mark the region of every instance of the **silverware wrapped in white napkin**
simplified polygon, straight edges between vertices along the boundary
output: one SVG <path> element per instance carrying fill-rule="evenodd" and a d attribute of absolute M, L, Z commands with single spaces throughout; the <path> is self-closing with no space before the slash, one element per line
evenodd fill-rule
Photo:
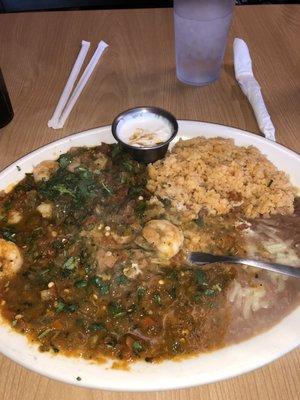
<path fill-rule="evenodd" d="M 248 99 L 253 109 L 260 130 L 268 140 L 276 141 L 275 134 L 275 129 L 264 102 L 260 86 L 253 74 L 251 58 L 247 44 L 241 39 L 235 38 L 233 43 L 234 61 L 235 76 L 243 92 Z"/>

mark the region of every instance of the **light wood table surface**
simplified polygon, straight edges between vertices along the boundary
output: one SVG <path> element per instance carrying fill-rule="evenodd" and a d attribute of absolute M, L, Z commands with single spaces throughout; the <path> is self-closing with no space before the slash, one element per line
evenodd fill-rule
<path fill-rule="evenodd" d="M 262 87 L 266 103 L 277 131 L 278 142 L 300 153 L 300 97 L 299 82 L 300 60 L 299 44 L 300 30 L 300 6 L 252 6 L 236 7 L 234 20 L 220 80 L 212 85 L 200 88 L 184 85 L 176 80 L 175 73 L 172 10 L 164 9 L 139 10 L 55 12 L 0 15 L 0 65 L 4 73 L 16 116 L 9 125 L 0 131 L 0 165 L 1 169 L 19 157 L 40 146 L 72 133 L 110 123 L 116 114 L 127 108 L 139 105 L 154 105 L 168 109 L 179 118 L 214 122 L 234 126 L 258 133 L 258 128 L 250 106 L 240 90 L 234 78 L 232 56 L 232 39 L 237 36 L 245 39 L 249 45 L 254 64 L 254 71 Z M 251 399 L 293 400 L 300 399 L 300 350 L 298 349 L 267 366 L 248 374 L 222 382 L 190 389 L 157 393 L 132 394 L 105 392 L 74 387 L 53 381 L 30 372 L 0 355 L 0 400 L 81 400 L 85 399 L 104 400 L 187 400 L 220 400 Z M 47 122 L 53 111 L 77 54 L 82 39 L 91 41 L 94 48 L 101 39 L 107 40 L 110 46 L 63 129 L 55 131 L 47 128 Z"/>

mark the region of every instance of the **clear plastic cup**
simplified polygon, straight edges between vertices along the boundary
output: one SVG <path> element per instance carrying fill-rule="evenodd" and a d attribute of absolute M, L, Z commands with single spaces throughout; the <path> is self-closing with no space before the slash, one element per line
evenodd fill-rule
<path fill-rule="evenodd" d="M 211 83 L 219 78 L 221 67 L 226 46 L 227 38 L 232 19 L 234 0 L 174 0 L 174 14 L 176 58 L 176 66 L 177 76 L 179 80 L 187 84 L 202 86 Z"/>

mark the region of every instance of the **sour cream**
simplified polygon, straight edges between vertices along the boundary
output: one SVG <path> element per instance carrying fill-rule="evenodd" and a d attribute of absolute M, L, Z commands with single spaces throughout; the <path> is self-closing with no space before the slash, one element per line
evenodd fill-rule
<path fill-rule="evenodd" d="M 162 116 L 157 115 L 149 112 L 150 113 L 139 114 L 135 115 L 135 114 L 128 116 L 121 121 L 120 121 L 118 129 L 118 137 L 122 142 L 135 147 L 152 147 L 165 142 L 172 136 L 172 126 L 168 120 Z"/>
<path fill-rule="evenodd" d="M 152 163 L 164 157 L 168 149 L 169 144 L 176 137 L 178 130 L 178 124 L 175 117 L 167 111 L 157 107 L 148 107 L 138 107 L 127 110 L 117 116 L 112 123 L 112 135 L 122 148 L 126 151 L 137 161 L 147 164 Z"/>

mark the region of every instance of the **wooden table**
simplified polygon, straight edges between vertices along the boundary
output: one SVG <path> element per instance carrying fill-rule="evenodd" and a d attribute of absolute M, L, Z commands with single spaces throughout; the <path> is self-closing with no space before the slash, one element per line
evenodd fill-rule
<path fill-rule="evenodd" d="M 115 115 L 126 108 L 144 104 L 156 105 L 168 109 L 179 118 L 209 121 L 238 127 L 258 133 L 258 128 L 250 106 L 242 94 L 234 78 L 232 58 L 232 39 L 237 36 L 245 39 L 249 45 L 254 63 L 254 71 L 262 87 L 266 103 L 276 127 L 279 142 L 299 152 L 300 102 L 299 80 L 300 60 L 299 45 L 300 24 L 300 6 L 246 6 L 237 7 L 220 80 L 215 84 L 201 88 L 186 86 L 177 81 L 175 76 L 172 22 L 172 11 L 167 9 L 151 10 L 59 12 L 0 15 L 0 62 L 9 90 L 15 113 L 14 120 L 0 132 L 0 168 L 38 147 L 71 133 L 110 123 Z M 45 398 L 49 400 L 80 400 L 84 399 L 123 400 L 149 399 L 165 400 L 202 399 L 217 400 L 252 399 L 293 400 L 300 399 L 300 350 L 296 350 L 271 364 L 254 372 L 227 381 L 191 389 L 159 393 L 131 394 L 104 392 L 68 386 L 48 379 L 28 371 L 4 357 L 0 357 L 0 400 L 34 400 Z M 63 130 L 48 129 L 47 124 L 77 53 L 81 39 L 91 40 L 94 48 L 102 38 L 111 45 L 73 111 Z"/>

